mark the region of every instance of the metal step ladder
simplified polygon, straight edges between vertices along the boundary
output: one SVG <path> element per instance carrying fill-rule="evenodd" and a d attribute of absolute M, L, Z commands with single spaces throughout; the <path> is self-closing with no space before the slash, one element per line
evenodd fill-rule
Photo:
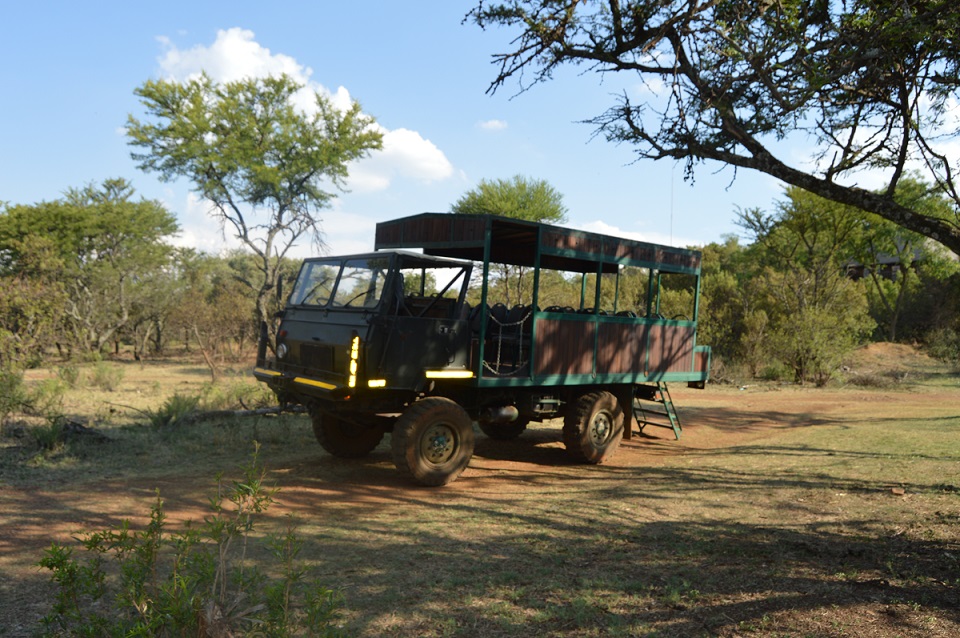
<path fill-rule="evenodd" d="M 666 383 L 658 381 L 655 386 L 647 385 L 638 385 L 634 387 L 633 406 L 633 412 L 641 431 L 647 426 L 666 427 L 671 428 L 677 440 L 681 436 L 682 426 Z M 658 409 L 644 408 L 644 403 L 649 404 L 651 402 L 658 403 L 663 406 L 662 411 Z M 659 416 L 659 420 L 650 418 Z"/>

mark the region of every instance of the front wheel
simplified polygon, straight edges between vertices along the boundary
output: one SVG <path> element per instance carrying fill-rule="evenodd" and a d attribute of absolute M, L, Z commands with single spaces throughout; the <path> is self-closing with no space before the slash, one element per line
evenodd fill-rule
<path fill-rule="evenodd" d="M 575 461 L 597 464 L 602 463 L 612 457 L 618 447 L 623 435 L 624 413 L 615 396 L 606 390 L 583 395 L 577 402 L 574 411 L 565 416 L 563 430 L 563 439 L 568 453 Z"/>
<path fill-rule="evenodd" d="M 429 486 L 440 486 L 454 481 L 467 466 L 472 456 L 474 447 L 474 434 L 471 420 L 463 408 L 451 400 L 440 397 L 428 397 L 411 405 L 397 420 L 391 437 L 393 459 L 397 469 L 409 476 L 418 483 Z"/>
<path fill-rule="evenodd" d="M 385 433 L 383 429 L 375 425 L 358 424 L 349 422 L 336 416 L 313 408 L 310 412 L 315 436 L 320 445 L 330 454 L 342 458 L 360 458 L 370 453 L 381 441 Z"/>

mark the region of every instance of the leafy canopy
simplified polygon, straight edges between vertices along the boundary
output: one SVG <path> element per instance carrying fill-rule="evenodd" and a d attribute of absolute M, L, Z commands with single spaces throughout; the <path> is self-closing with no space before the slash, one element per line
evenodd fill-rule
<path fill-rule="evenodd" d="M 953 0 L 785 0 L 779 3 L 744 0 L 511 0 L 480 3 L 469 15 L 479 25 L 521 29 L 510 51 L 493 56 L 499 71 L 489 90 L 496 90 L 510 80 L 518 80 L 522 90 L 550 79 L 562 65 L 582 65 L 606 75 L 619 74 L 626 86 L 643 86 L 646 90 L 626 89 L 607 111 L 591 120 L 610 141 L 631 143 L 642 158 L 683 160 L 690 178 L 697 163 L 707 160 L 760 171 L 833 201 L 862 208 L 942 243 L 960 254 L 960 197 L 956 181 L 960 160 L 950 145 L 960 134 L 953 109 L 960 98 L 960 6 Z M 895 199 L 896 187 L 911 167 L 921 167 L 927 181 L 953 202 L 953 214 L 947 219 L 931 216 Z M 791 137 L 813 149 L 801 168 L 790 164 L 790 148 L 780 142 Z M 886 186 L 878 193 L 851 185 L 865 169 L 882 175 Z"/>
<path fill-rule="evenodd" d="M 540 221 L 550 223 L 561 223 L 566 221 L 567 208 L 563 204 L 563 195 L 544 180 L 537 180 L 517 175 L 509 179 L 481 180 L 476 188 L 466 193 L 451 206 L 452 212 L 460 214 L 493 214 L 531 221 Z"/>

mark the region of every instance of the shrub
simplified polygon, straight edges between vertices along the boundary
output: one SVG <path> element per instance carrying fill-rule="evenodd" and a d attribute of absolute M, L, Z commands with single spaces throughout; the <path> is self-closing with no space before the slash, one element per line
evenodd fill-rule
<path fill-rule="evenodd" d="M 185 395 L 177 393 L 169 397 L 159 409 L 155 411 L 149 410 L 146 413 L 151 424 L 155 427 L 160 427 L 169 426 L 177 423 L 197 410 L 200 400 L 198 396 Z"/>
<path fill-rule="evenodd" d="M 956 330 L 948 328 L 942 328 L 931 331 L 927 334 L 925 339 L 926 343 L 926 348 L 930 356 L 943 361 L 956 364 L 960 364 L 960 333 Z"/>
<path fill-rule="evenodd" d="M 33 426 L 28 429 L 30 436 L 42 454 L 55 453 L 62 449 L 65 441 L 62 418 L 49 418 L 46 424 Z"/>
<path fill-rule="evenodd" d="M 12 414 L 23 410 L 27 403 L 27 392 L 24 386 L 22 372 L 10 369 L 0 368 L 0 428 L 8 417 Z"/>
<path fill-rule="evenodd" d="M 60 379 L 50 378 L 37 383 L 29 395 L 29 403 L 33 412 L 50 418 L 55 418 L 62 415 L 65 390 L 64 384 Z"/>
<path fill-rule="evenodd" d="M 92 366 L 91 384 L 95 387 L 110 392 L 115 391 L 122 381 L 124 376 L 124 370 L 121 368 L 104 361 L 98 361 Z"/>
<path fill-rule="evenodd" d="M 275 405 L 277 399 L 265 384 L 238 381 L 228 384 L 209 384 L 204 388 L 202 402 L 203 407 L 208 410 L 245 409 L 253 409 Z"/>
<path fill-rule="evenodd" d="M 268 509 L 277 490 L 265 484 L 266 473 L 259 463 L 256 447 L 251 463 L 243 469 L 243 479 L 226 484 L 218 475 L 216 495 L 209 500 L 212 512 L 199 527 L 171 533 L 167 530 L 163 502 L 158 493 L 145 528 L 136 532 L 127 520 L 111 530 L 82 534 L 78 537 L 87 559 L 75 558 L 73 548 L 53 543 L 38 564 L 49 571 L 57 592 L 51 612 L 40 621 L 43 635 L 108 636 L 233 636 L 253 634 L 260 636 L 338 636 L 343 634 L 335 625 L 343 599 L 340 593 L 305 579 L 306 571 L 298 559 L 302 544 L 291 521 L 281 533 L 267 536 L 266 550 L 276 561 L 275 569 L 263 569 L 245 556 L 259 516 Z"/>
<path fill-rule="evenodd" d="M 80 387 L 82 376 L 80 367 L 72 362 L 57 369 L 57 377 L 71 388 L 76 388 Z"/>

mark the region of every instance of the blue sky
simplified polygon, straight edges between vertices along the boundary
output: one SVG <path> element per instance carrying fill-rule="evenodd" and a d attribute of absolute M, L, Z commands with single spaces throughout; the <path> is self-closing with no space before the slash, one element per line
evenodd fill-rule
<path fill-rule="evenodd" d="M 58 198 L 65 190 L 116 176 L 130 179 L 140 195 L 161 201 L 177 216 L 184 231 L 176 242 L 214 252 L 227 244 L 185 180 L 169 184 L 136 169 L 122 130 L 128 114 L 144 115 L 132 91 L 149 78 L 185 78 L 203 68 L 217 80 L 286 70 L 317 90 L 358 100 L 385 130 L 385 151 L 351 169 L 350 192 L 339 196 L 332 208 L 320 212 L 330 253 L 370 251 L 376 221 L 428 211 L 441 212 L 482 179 L 508 178 L 516 174 L 547 181 L 564 195 L 571 226 L 675 245 L 704 244 L 738 230 L 733 223 L 736 207 L 770 209 L 783 190 L 772 178 L 743 172 L 736 176 L 716 165 L 700 166 L 694 186 L 682 181 L 682 167 L 666 162 L 635 161 L 630 149 L 592 137 L 592 126 L 580 123 L 611 106 L 617 85 L 569 68 L 552 81 L 520 95 L 513 84 L 486 95 L 496 71 L 490 56 L 509 48 L 510 33 L 461 23 L 473 3 L 456 0 L 336 2 L 50 2 L 39 0 L 5 5 L 0 31 L 0 201 L 25 204 Z"/>

